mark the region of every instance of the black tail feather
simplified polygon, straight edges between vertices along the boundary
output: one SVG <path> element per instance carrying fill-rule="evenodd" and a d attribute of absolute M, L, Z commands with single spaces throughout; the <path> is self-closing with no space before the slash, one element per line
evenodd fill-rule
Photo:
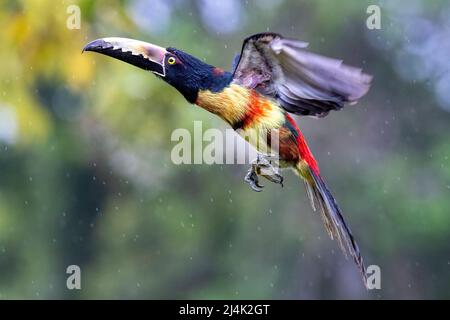
<path fill-rule="evenodd" d="M 347 258 L 347 252 L 350 254 L 358 267 L 363 279 L 365 286 L 367 282 L 366 272 L 362 257 L 358 246 L 354 238 L 350 229 L 343 218 L 342 213 L 334 198 L 320 175 L 309 169 L 310 173 L 311 179 L 305 179 L 305 183 L 307 190 L 307 192 L 314 210 L 318 209 L 320 212 L 326 229 L 331 238 L 337 238 L 341 248 Z"/>

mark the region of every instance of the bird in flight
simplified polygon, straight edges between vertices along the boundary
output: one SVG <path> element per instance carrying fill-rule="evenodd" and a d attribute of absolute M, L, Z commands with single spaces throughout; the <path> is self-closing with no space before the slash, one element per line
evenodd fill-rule
<path fill-rule="evenodd" d="M 252 189 L 259 192 L 263 187 L 259 181 L 261 177 L 282 185 L 283 181 L 279 168 L 290 168 L 303 179 L 313 210 L 319 210 L 327 232 L 332 239 L 336 237 L 345 256 L 348 252 L 357 265 L 366 286 L 366 272 L 358 246 L 350 230 L 343 217 L 340 209 L 322 177 L 317 163 L 309 148 L 303 135 L 290 114 L 303 116 L 324 117 L 332 110 L 340 110 L 347 104 L 355 103 L 368 92 L 372 77 L 364 73 L 360 69 L 345 65 L 341 61 L 316 54 L 306 50 L 307 43 L 287 38 L 275 33 L 259 33 L 245 39 L 240 53 L 235 57 L 232 71 L 228 72 L 208 64 L 178 49 L 171 47 L 165 48 L 152 44 L 132 39 L 112 37 L 94 40 L 85 46 L 83 51 L 92 51 L 115 58 L 151 72 L 178 90 L 190 104 L 194 104 L 218 116 L 226 122 L 259 151 L 257 159 L 253 161 L 245 179 Z"/>

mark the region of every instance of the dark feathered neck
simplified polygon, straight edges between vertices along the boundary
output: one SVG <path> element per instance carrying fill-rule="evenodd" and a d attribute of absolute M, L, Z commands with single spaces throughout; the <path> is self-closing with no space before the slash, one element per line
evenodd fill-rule
<path fill-rule="evenodd" d="M 197 98 L 199 90 L 209 90 L 213 92 L 219 92 L 229 85 L 232 80 L 232 73 L 224 71 L 221 69 L 210 65 L 180 50 L 169 48 L 167 50 L 179 57 L 185 67 L 186 72 L 175 79 L 171 79 L 171 84 L 177 88 L 189 102 L 194 103 Z"/>
<path fill-rule="evenodd" d="M 205 90 L 209 90 L 213 92 L 219 92 L 229 85 L 232 80 L 232 73 L 228 72 L 225 71 L 219 68 L 213 67 L 211 68 L 207 74 L 202 82 L 200 89 Z"/>

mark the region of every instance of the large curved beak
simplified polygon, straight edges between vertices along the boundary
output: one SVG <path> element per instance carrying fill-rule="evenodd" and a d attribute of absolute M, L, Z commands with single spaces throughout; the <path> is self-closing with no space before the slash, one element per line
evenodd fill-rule
<path fill-rule="evenodd" d="M 165 68 L 164 63 L 165 61 L 166 49 L 149 43 L 131 39 L 114 37 L 109 38 L 103 38 L 95 40 L 87 44 L 83 49 L 83 51 L 91 51 L 96 52 L 118 59 L 143 69 L 151 71 L 160 76 L 165 77 Z"/>

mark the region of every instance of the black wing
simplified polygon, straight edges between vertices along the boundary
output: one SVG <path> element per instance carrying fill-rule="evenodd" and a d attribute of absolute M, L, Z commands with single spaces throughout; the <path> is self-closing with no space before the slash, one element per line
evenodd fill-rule
<path fill-rule="evenodd" d="M 319 55 L 306 51 L 307 43 L 290 39 L 285 39 L 281 35 L 273 33 L 262 33 L 248 37 L 244 42 L 239 60 L 234 71 L 233 82 L 257 90 L 263 94 L 276 98 L 286 111 L 296 114 L 324 117 L 331 110 L 339 110 L 347 103 L 354 103 L 368 92 L 372 77 L 363 73 L 360 69 L 344 65 L 341 61 Z"/>

